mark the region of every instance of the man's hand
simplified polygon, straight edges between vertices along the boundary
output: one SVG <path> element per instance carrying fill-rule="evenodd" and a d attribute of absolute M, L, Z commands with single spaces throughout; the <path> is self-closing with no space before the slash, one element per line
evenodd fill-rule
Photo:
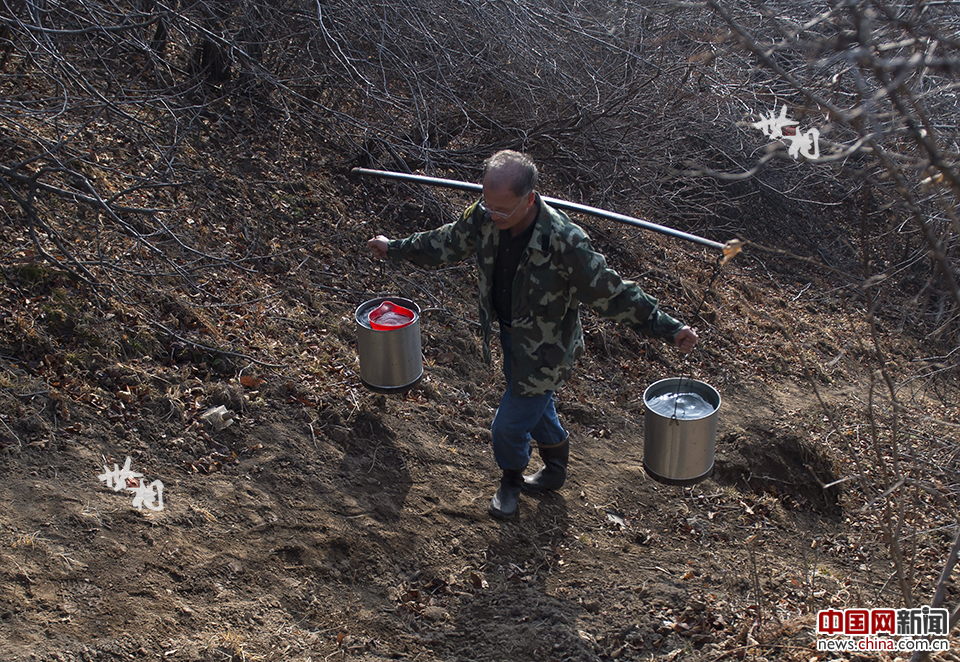
<path fill-rule="evenodd" d="M 684 326 L 674 338 L 674 345 L 679 348 L 682 353 L 688 353 L 694 349 L 698 341 L 698 337 L 694 329 L 688 326 Z"/>
<path fill-rule="evenodd" d="M 387 258 L 387 251 L 389 239 L 383 235 L 379 235 L 367 241 L 367 245 L 378 258 L 383 259 Z"/>

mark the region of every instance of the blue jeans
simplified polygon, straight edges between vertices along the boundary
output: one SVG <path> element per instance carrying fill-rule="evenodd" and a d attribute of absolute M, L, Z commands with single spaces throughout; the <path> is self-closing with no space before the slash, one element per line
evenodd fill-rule
<path fill-rule="evenodd" d="M 526 468 L 531 455 L 531 439 L 541 446 L 560 445 L 568 435 L 559 422 L 554 401 L 554 392 L 533 396 L 519 396 L 514 394 L 511 382 L 512 343 L 509 327 L 500 324 L 501 345 L 503 349 L 503 372 L 506 379 L 507 387 L 495 416 L 491 428 L 494 457 L 501 470 L 514 470 Z"/>

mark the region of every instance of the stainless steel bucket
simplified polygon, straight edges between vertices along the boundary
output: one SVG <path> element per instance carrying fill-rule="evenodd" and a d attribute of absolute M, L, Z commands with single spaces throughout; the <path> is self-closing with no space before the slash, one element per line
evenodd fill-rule
<path fill-rule="evenodd" d="M 357 308 L 355 315 L 361 381 L 365 387 L 375 392 L 393 394 L 406 392 L 418 384 L 423 375 L 420 329 L 420 309 L 413 301 L 400 297 L 382 297 L 367 301 Z M 368 314 L 387 300 L 415 312 L 414 321 L 406 326 L 389 330 L 379 330 L 371 328 Z"/>
<path fill-rule="evenodd" d="M 659 482 L 672 485 L 687 485 L 699 482 L 711 476 L 713 472 L 717 423 L 721 400 L 719 393 L 706 383 L 687 378 L 667 378 L 654 383 L 645 390 L 643 398 L 646 407 L 644 433 L 644 468 L 648 475 Z M 659 396 L 678 392 L 697 394 L 714 407 L 713 413 L 696 418 L 678 418 L 661 415 L 650 408 L 649 402 Z"/>

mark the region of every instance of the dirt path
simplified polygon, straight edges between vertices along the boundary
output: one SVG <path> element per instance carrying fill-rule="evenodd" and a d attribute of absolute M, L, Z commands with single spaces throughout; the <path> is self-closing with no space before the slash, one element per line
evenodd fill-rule
<path fill-rule="evenodd" d="M 65 431 L 53 442 L 9 451 L 3 465 L 0 564 L 0 655 L 6 660 L 303 660 L 344 659 L 490 660 L 719 659 L 755 641 L 810 643 L 812 620 L 799 609 L 879 580 L 871 571 L 850 573 L 850 556 L 810 550 L 814 541 L 838 537 L 844 526 L 805 468 L 819 458 L 798 458 L 804 447 L 798 434 L 771 426 L 770 412 L 783 411 L 783 394 L 744 386 L 725 395 L 715 477 L 690 488 L 661 486 L 642 471 L 642 414 L 638 406 L 613 411 L 588 395 L 594 383 L 582 378 L 561 393 L 559 409 L 574 438 L 570 480 L 560 492 L 539 498 L 523 496 L 519 520 L 499 523 L 485 513 L 496 475 L 486 432 L 497 397 L 497 374 L 478 363 L 458 366 L 430 365 L 423 386 L 404 397 L 375 395 L 351 387 L 348 404 L 336 406 L 305 400 L 287 385 L 265 385 L 259 390 L 197 384 L 180 390 L 179 397 L 154 397 L 128 404 L 129 420 L 112 421 L 80 407 L 72 415 L 75 434 Z M 133 508 L 130 493 L 111 491 L 97 476 L 130 456 L 131 469 L 163 484 L 163 511 Z M 236 424 L 217 432 L 198 415 L 218 403 L 237 409 Z M 782 648 L 770 648 L 769 659 L 787 659 Z"/>

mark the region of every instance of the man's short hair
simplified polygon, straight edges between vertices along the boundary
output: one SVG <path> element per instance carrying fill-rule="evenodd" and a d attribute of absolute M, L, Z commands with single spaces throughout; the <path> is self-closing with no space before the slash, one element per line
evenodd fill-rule
<path fill-rule="evenodd" d="M 484 161 L 483 178 L 489 173 L 495 173 L 509 181 L 512 192 L 518 197 L 523 197 L 535 189 L 538 178 L 538 170 L 533 160 L 525 154 L 512 150 L 503 150 L 496 153 Z"/>

